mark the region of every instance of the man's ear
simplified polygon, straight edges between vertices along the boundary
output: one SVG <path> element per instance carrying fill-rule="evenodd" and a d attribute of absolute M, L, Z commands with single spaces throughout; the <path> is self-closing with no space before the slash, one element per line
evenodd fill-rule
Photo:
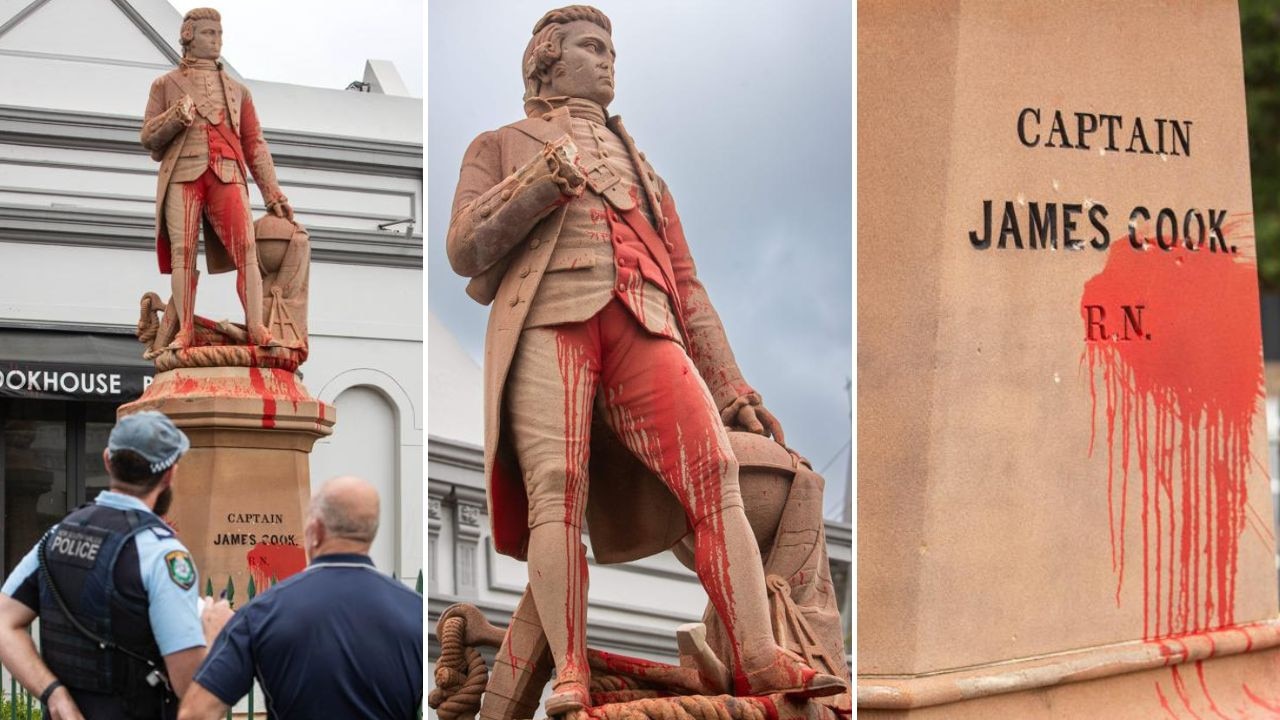
<path fill-rule="evenodd" d="M 102 455 L 104 466 L 104 470 L 105 468 L 109 477 L 111 474 L 110 465 L 109 461 L 110 453 L 109 449 L 104 448 Z"/>
<path fill-rule="evenodd" d="M 326 529 L 317 517 L 312 516 L 308 517 L 304 525 L 304 538 L 308 539 L 316 546 L 322 545 L 326 538 Z"/>

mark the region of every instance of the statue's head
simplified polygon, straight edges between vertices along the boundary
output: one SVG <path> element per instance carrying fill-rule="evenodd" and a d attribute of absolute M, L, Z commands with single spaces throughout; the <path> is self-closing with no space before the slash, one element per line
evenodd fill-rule
<path fill-rule="evenodd" d="M 217 10 L 210 8 L 195 8 L 186 13 L 183 19 L 180 38 L 184 56 L 200 59 L 216 60 L 220 55 L 222 40 L 222 31 L 220 14 Z"/>
<path fill-rule="evenodd" d="M 606 108 L 614 97 L 614 63 L 616 55 L 612 46 L 610 20 L 599 10 L 591 6 L 573 5 L 548 12 L 534 26 L 533 35 L 525 51 L 522 66 L 525 85 L 525 98 L 566 96 L 589 99 Z"/>

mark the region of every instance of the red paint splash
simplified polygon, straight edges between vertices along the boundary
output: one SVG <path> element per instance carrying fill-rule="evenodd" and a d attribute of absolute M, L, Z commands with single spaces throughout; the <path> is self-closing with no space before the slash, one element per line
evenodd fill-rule
<path fill-rule="evenodd" d="M 197 394 L 205 390 L 205 388 L 201 381 L 195 378 L 182 375 L 175 375 L 175 381 L 174 394 L 188 394 L 192 395 Z"/>
<path fill-rule="evenodd" d="M 741 638 L 768 636 L 768 620 L 740 626 L 730 557 L 740 557 L 742 548 L 728 548 L 723 509 L 732 458 L 722 422 L 701 378 L 691 370 L 690 361 L 678 344 L 647 334 L 620 301 L 609 302 L 589 323 L 556 328 L 556 360 L 564 395 L 565 468 L 567 474 L 565 524 L 567 535 L 563 551 L 570 589 L 565 615 L 570 646 L 577 642 L 583 616 L 575 604 L 585 593 L 587 579 L 577 529 L 584 503 L 591 410 L 597 387 L 602 388 L 606 422 L 623 445 L 666 484 L 682 505 L 695 536 L 695 565 L 699 577 L 724 625 L 737 662 L 747 654 Z M 572 668 L 571 653 L 564 663 Z"/>
<path fill-rule="evenodd" d="M 249 372 L 251 386 L 260 395 L 263 405 L 262 428 L 275 428 L 275 417 L 277 412 L 275 394 L 267 389 L 265 379 L 260 368 L 250 367 Z"/>
<path fill-rule="evenodd" d="M 1114 245 L 1102 272 L 1086 283 L 1080 304 L 1088 346 L 1081 359 L 1088 362 L 1095 420 L 1101 408 L 1106 421 L 1108 511 L 1118 607 L 1124 582 L 1131 468 L 1136 467 L 1141 486 L 1140 536 L 1142 549 L 1143 637 L 1147 640 L 1233 625 L 1239 540 L 1246 523 L 1248 465 L 1252 460 L 1251 427 L 1264 391 L 1255 264 L 1232 254 L 1177 246 L 1165 252 L 1148 239 L 1146 251 L 1135 250 L 1126 240 Z M 1099 408 L 1096 380 L 1102 380 L 1104 406 Z M 1117 462 L 1120 466 L 1118 489 L 1115 476 Z M 1088 325 L 1101 318 L 1102 327 Z"/>
<path fill-rule="evenodd" d="M 296 374 L 288 370 L 277 368 L 271 368 L 270 373 L 275 382 L 272 389 L 277 394 L 295 404 L 306 401 L 310 399 L 298 384 Z"/>
<path fill-rule="evenodd" d="M 743 627 L 736 603 L 731 557 L 742 558 L 742 548 L 728 548 L 723 507 L 732 458 L 727 452 L 728 440 L 712 399 L 697 372 L 691 372 L 691 361 L 676 344 L 645 334 L 618 301 L 613 302 L 597 316 L 606 347 L 611 349 L 604 360 L 602 381 L 608 424 L 622 443 L 666 484 L 682 505 L 695 540 L 694 563 L 696 572 L 725 628 L 727 639 L 732 650 L 738 687 L 748 686 L 741 661 L 747 654 L 744 638 L 760 639 L 759 627 Z"/>
<path fill-rule="evenodd" d="M 249 568 L 259 592 L 268 589 L 273 581 L 281 581 L 305 569 L 306 565 L 305 553 L 301 547 L 290 545 L 259 543 L 246 554 Z"/>

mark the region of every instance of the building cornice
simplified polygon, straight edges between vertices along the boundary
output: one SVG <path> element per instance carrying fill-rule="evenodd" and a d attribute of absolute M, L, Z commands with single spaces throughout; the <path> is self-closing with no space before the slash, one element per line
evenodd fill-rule
<path fill-rule="evenodd" d="M 0 205 L 0 242 L 99 247 L 135 250 L 155 250 L 154 216 L 96 210 Z M 309 227 L 312 261 L 422 269 L 423 265 L 423 248 L 421 235 L 407 236 L 391 232 L 363 231 L 337 228 Z"/>
<path fill-rule="evenodd" d="M 273 159 L 278 166 L 330 170 L 397 177 L 421 178 L 423 170 L 423 144 L 280 130 L 264 130 L 264 135 L 271 148 Z M 47 147 L 82 149 L 145 155 L 139 142 L 142 120 L 136 117 L 0 105 L 0 142 Z"/>
<path fill-rule="evenodd" d="M 674 661 L 678 652 L 674 631 L 613 622 L 593 620 L 587 629 L 588 646 L 608 648 L 612 651 L 647 656 L 664 657 Z M 428 640 L 428 657 L 433 663 L 439 653 L 440 647 L 436 637 L 435 626 L 445 609 L 455 603 L 465 603 L 477 607 L 489 622 L 503 629 L 509 624 L 515 606 L 439 593 L 431 595 L 427 600 Z"/>
<path fill-rule="evenodd" d="M 428 435 L 428 457 L 432 461 L 464 468 L 479 470 L 483 470 L 483 448 L 479 446 L 468 443 L 432 435 Z"/>

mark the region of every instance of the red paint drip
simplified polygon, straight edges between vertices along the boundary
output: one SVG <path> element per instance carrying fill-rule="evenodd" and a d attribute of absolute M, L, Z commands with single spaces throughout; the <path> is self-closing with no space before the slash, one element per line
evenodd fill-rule
<path fill-rule="evenodd" d="M 1260 697 L 1250 689 L 1248 685 L 1242 685 L 1243 693 L 1248 697 L 1251 702 L 1271 712 L 1280 718 L 1280 703 L 1268 702 Z"/>
<path fill-rule="evenodd" d="M 613 674 L 626 675 L 634 677 L 642 677 L 654 671 L 665 671 L 670 670 L 672 666 L 655 661 L 616 654 L 600 650 L 596 655 L 603 661 L 606 668 Z"/>
<path fill-rule="evenodd" d="M 1169 717 L 1177 720 L 1178 716 L 1173 711 L 1168 699 L 1164 694 L 1157 680 L 1155 683 L 1155 688 L 1160 701 L 1161 706 Z"/>
<path fill-rule="evenodd" d="M 249 372 L 251 386 L 261 397 L 263 404 L 262 428 L 274 428 L 276 423 L 275 419 L 277 410 L 275 397 L 274 393 L 268 390 L 262 371 L 256 367 L 250 367 Z"/>
<path fill-rule="evenodd" d="M 1197 676 L 1202 691 L 1209 704 L 1210 710 L 1216 715 L 1223 720 L 1232 720 L 1223 714 L 1210 694 L 1208 686 L 1205 680 L 1204 674 L 1203 661 L 1196 661 L 1195 664 Z"/>
<path fill-rule="evenodd" d="M 1176 665 L 1171 670 L 1174 688 L 1185 709 L 1191 713 L 1192 717 L 1198 720 L 1202 720 L 1201 716 L 1195 712 L 1190 703 L 1190 698 L 1183 680 Z"/>
<path fill-rule="evenodd" d="M 1088 361 L 1095 419 L 1099 411 L 1095 381 L 1105 388 L 1108 507 L 1113 569 L 1117 575 L 1116 600 L 1118 607 L 1125 577 L 1126 539 L 1129 535 L 1127 511 L 1131 467 L 1136 465 L 1141 483 L 1140 533 L 1143 564 L 1143 638 L 1152 639 L 1233 625 L 1239 539 L 1245 527 L 1252 422 L 1262 396 L 1262 369 L 1255 265 L 1231 254 L 1191 251 L 1180 245 L 1166 252 L 1149 242 L 1147 251 L 1136 251 L 1126 242 L 1114 246 L 1102 271 L 1084 285 L 1080 312 L 1089 336 L 1081 362 Z M 1089 324 L 1100 306 L 1105 313 L 1102 332 Z M 1117 490 L 1115 464 L 1121 465 Z"/>
<path fill-rule="evenodd" d="M 250 571 L 260 592 L 268 588 L 273 578 L 280 582 L 306 568 L 305 553 L 301 547 L 291 545 L 259 543 L 246 554 Z"/>
<path fill-rule="evenodd" d="M 1235 718 L 1252 718 L 1257 716 L 1250 712 L 1248 705 L 1242 704 L 1227 707 L 1225 712 L 1213 697 L 1206 679 L 1203 661 L 1195 661 L 1195 668 L 1201 693 L 1209 711 L 1219 720 L 1231 720 Z M 1247 684 L 1241 683 L 1240 690 L 1246 700 L 1254 706 L 1268 712 L 1264 717 L 1280 718 L 1280 699 L 1266 699 L 1258 695 Z M 1194 718 L 1202 718 L 1192 706 L 1193 697 L 1189 692 L 1177 667 L 1170 667 L 1173 687 L 1186 711 Z M 1171 707 L 1169 700 L 1162 688 L 1160 681 L 1155 681 L 1156 693 L 1162 708 L 1169 717 L 1178 717 Z"/>
<path fill-rule="evenodd" d="M 511 674 L 513 683 L 517 679 L 518 667 L 517 663 L 518 659 L 513 650 L 513 643 L 511 639 L 510 632 L 506 639 L 509 668 L 511 668 Z"/>
<path fill-rule="evenodd" d="M 1244 635 L 1246 642 L 1244 652 L 1247 653 L 1252 651 L 1253 646 L 1253 642 L 1252 635 L 1246 631 L 1240 628 L 1233 628 L 1238 632 Z"/>
<path fill-rule="evenodd" d="M 302 391 L 296 380 L 295 372 L 278 368 L 271 368 L 270 372 L 274 381 L 272 390 L 295 404 L 309 399 L 306 393 Z"/>
<path fill-rule="evenodd" d="M 779 714 L 776 705 L 770 697 L 765 696 L 757 698 L 761 704 L 764 711 L 766 720 L 779 720 Z"/>
<path fill-rule="evenodd" d="M 565 514 L 563 523 L 567 593 L 565 608 L 565 626 L 568 640 L 564 658 L 565 668 L 557 668 L 557 682 L 579 677 L 585 685 L 590 672 L 586 656 L 585 631 L 588 573 L 581 541 L 581 523 L 585 507 L 588 470 L 590 418 L 598 372 L 592 366 L 591 354 L 579 334 L 561 330 L 556 335 L 557 360 L 564 389 L 565 468 L 566 472 Z"/>
<path fill-rule="evenodd" d="M 270 372 L 274 381 L 272 388 L 278 397 L 282 397 L 291 403 L 293 411 L 297 413 L 299 404 L 309 399 L 307 395 L 301 389 L 296 381 L 296 375 L 291 371 L 278 368 L 271 368 Z"/>
<path fill-rule="evenodd" d="M 197 273 L 195 269 L 197 262 L 197 240 L 200 230 L 201 209 L 204 201 L 203 183 L 183 183 L 183 200 L 184 214 L 182 246 L 183 266 L 181 270 L 175 268 L 175 272 L 182 272 L 184 293 L 184 299 L 182 303 L 179 332 L 180 337 L 185 337 L 191 346 L 196 346 L 197 340 L 194 324 L 194 309 L 196 294 Z"/>

